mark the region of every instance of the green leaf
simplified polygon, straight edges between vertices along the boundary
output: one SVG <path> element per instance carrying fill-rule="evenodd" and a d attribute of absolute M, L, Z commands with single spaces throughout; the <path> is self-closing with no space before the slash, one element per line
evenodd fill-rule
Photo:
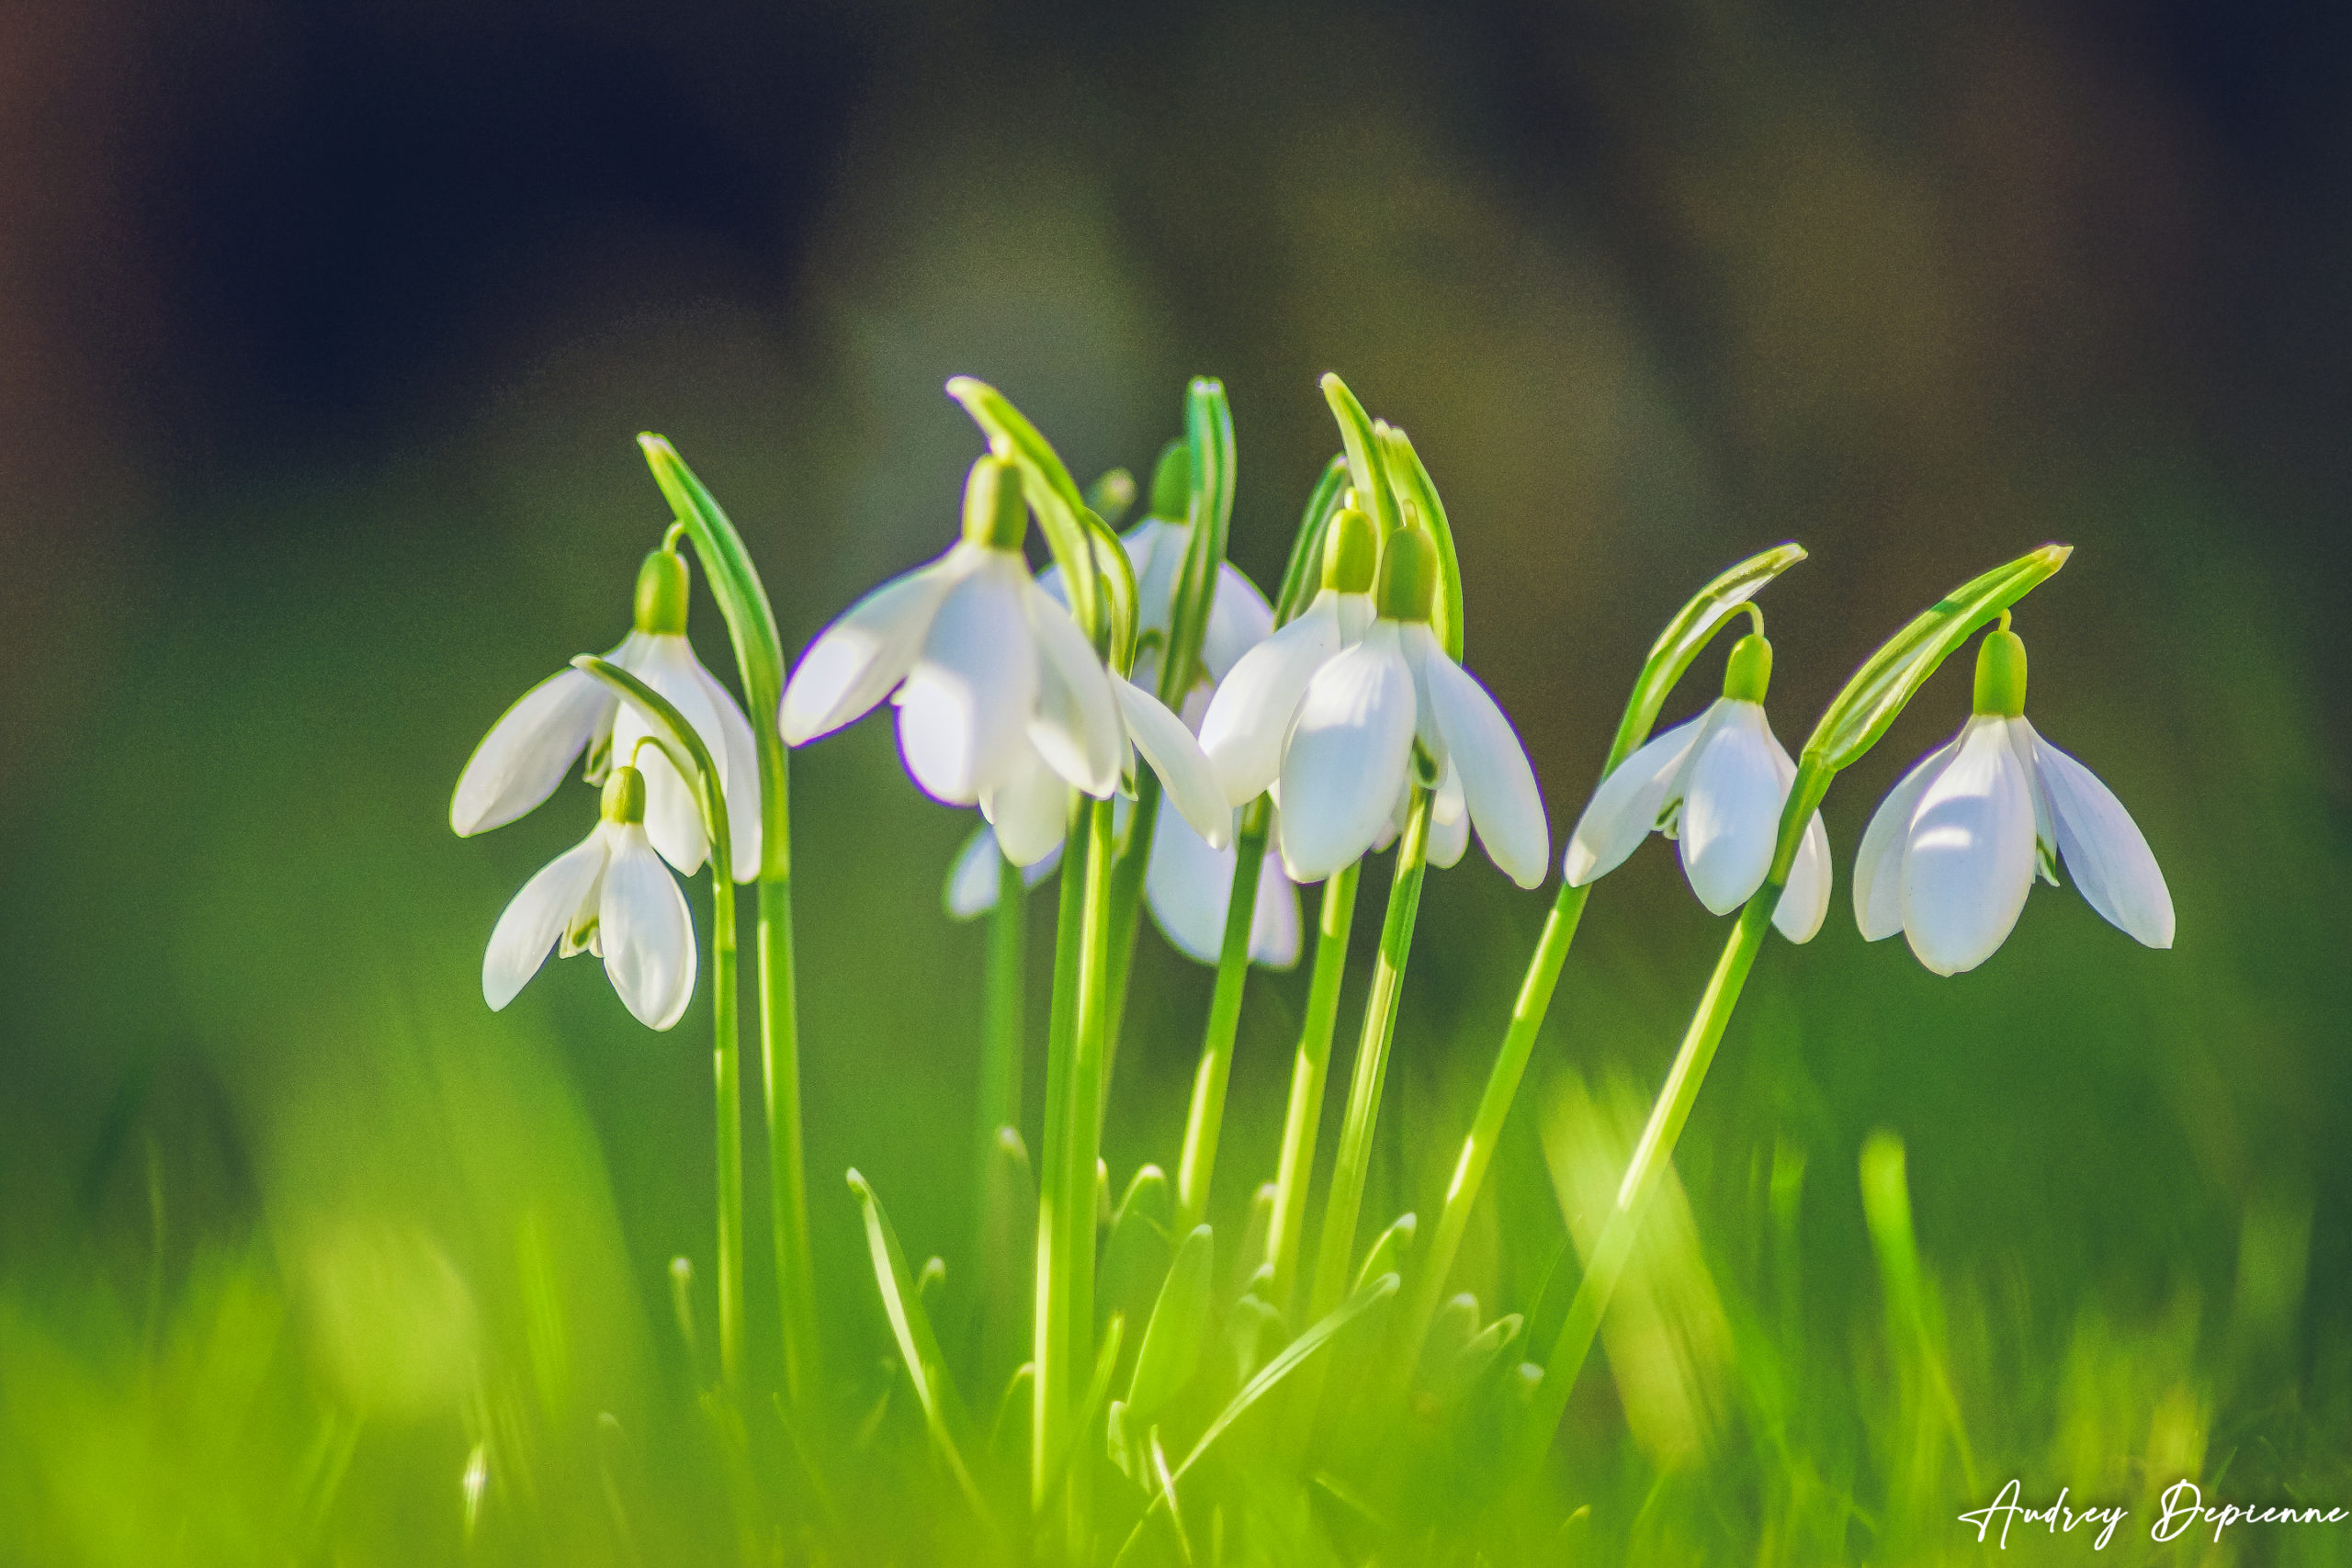
<path fill-rule="evenodd" d="M 1239 1418 L 1354 1320 L 1397 1292 L 1399 1276 L 1389 1272 L 1358 1290 L 1331 1313 L 1309 1327 L 1255 1375 L 1214 1418 L 1181 1464 L 1167 1478 L 1168 1494 Z M 1158 1498 L 1136 1523 L 1115 1561 L 1128 1562 L 1161 1499 Z"/>
<path fill-rule="evenodd" d="M 1336 373 L 1326 373 L 1319 383 L 1339 425 L 1353 485 L 1383 543 L 1402 521 L 1396 496 L 1390 487 L 1385 447 L 1362 405 Z"/>
<path fill-rule="evenodd" d="M 1193 1377 L 1209 1323 L 1214 1268 L 1214 1242 L 1210 1225 L 1196 1226 L 1178 1247 L 1142 1338 L 1125 1403 L 1132 1413 L 1147 1419 L 1163 1408 Z"/>
<path fill-rule="evenodd" d="M 911 1382 L 933 1444 L 975 1512 L 994 1538 L 996 1523 L 959 1450 L 957 1434 L 967 1429 L 967 1419 L 950 1382 L 927 1314 L 908 1281 L 906 1266 L 897 1237 L 872 1188 L 854 1168 L 847 1175 L 848 1184 L 861 1205 L 870 1257 L 888 1323 Z"/>
<path fill-rule="evenodd" d="M 999 1403 L 989 1442 L 989 1454 L 1007 1469 L 1026 1461 L 1032 1415 L 1035 1367 L 1033 1362 L 1023 1362 L 1012 1373 Z"/>
<path fill-rule="evenodd" d="M 1124 1314 L 1113 1314 L 1097 1349 L 1095 1365 L 1085 1396 L 1069 1427 L 1068 1439 L 1048 1465 L 1046 1484 L 1048 1497 L 1061 1485 L 1072 1458 L 1089 1439 L 1095 1422 L 1103 1416 L 1121 1349 L 1125 1322 Z"/>
<path fill-rule="evenodd" d="M 1441 590 L 1433 618 L 1433 629 L 1451 658 L 1458 664 L 1464 657 L 1464 618 L 1463 584 L 1457 553 L 1445 508 L 1422 462 L 1405 432 L 1377 421 L 1374 429 L 1383 445 L 1389 479 L 1433 536 L 1439 556 Z"/>
<path fill-rule="evenodd" d="M 1634 688 L 1601 773 L 1604 778 L 1646 740 L 1665 701 L 1694 659 L 1721 626 L 1771 580 L 1806 557 L 1804 547 L 1790 542 L 1745 559 L 1705 584 L 1668 624 L 1653 647 Z"/>
<path fill-rule="evenodd" d="M 1850 765 L 1874 744 L 1936 668 L 1972 635 L 2058 570 L 2071 555 L 2071 546 L 2051 544 L 1961 585 L 1895 634 L 1857 672 L 1823 716 L 1804 751 L 1832 773 Z"/>
<path fill-rule="evenodd" d="M 1190 532 L 1172 606 L 1169 646 L 1161 667 L 1159 695 L 1164 704 L 1178 711 L 1195 681 L 1199 652 L 1207 626 L 1220 565 L 1226 557 L 1236 482 L 1234 434 L 1229 404 L 1221 383 L 1207 378 L 1195 378 L 1188 388 L 1186 409 L 1187 448 L 1190 470 Z"/>
<path fill-rule="evenodd" d="M 1417 1229 L 1417 1217 L 1409 1213 L 1401 1216 L 1382 1233 L 1369 1252 L 1355 1281 L 1356 1289 L 1362 1289 L 1366 1282 L 1383 1273 L 1395 1272 L 1401 1274 L 1405 1261 L 1409 1255 Z"/>
<path fill-rule="evenodd" d="M 1237 1383 L 1246 1383 L 1263 1364 L 1263 1351 L 1269 1341 L 1279 1343 L 1283 1334 L 1283 1320 L 1280 1312 L 1260 1295 L 1247 1292 L 1235 1302 L 1228 1317 L 1226 1334 L 1227 1345 L 1232 1356 Z"/>
<path fill-rule="evenodd" d="M 1330 458 L 1310 495 L 1274 602 L 1276 626 L 1287 624 L 1309 604 L 1322 586 L 1323 543 L 1331 519 L 1340 508 L 1351 473 L 1343 452 Z"/>
<path fill-rule="evenodd" d="M 762 879 L 774 881 L 789 875 L 787 758 L 775 721 L 785 678 L 785 660 L 772 605 L 741 537 L 725 513 L 665 436 L 643 432 L 638 439 L 653 476 L 676 516 L 685 526 L 726 622 L 753 724 L 762 798 Z"/>

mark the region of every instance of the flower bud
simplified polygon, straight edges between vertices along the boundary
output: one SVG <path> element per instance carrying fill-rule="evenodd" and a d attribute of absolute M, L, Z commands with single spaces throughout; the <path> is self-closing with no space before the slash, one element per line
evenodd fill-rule
<path fill-rule="evenodd" d="M 1323 587 L 1343 593 L 1366 594 L 1373 591 L 1379 559 L 1379 545 L 1373 524 L 1362 511 L 1351 507 L 1337 513 L 1327 529 L 1323 558 Z"/>
<path fill-rule="evenodd" d="M 1025 536 L 1028 519 L 1018 469 L 1011 461 L 989 454 L 977 460 L 968 474 L 964 501 L 963 533 L 966 542 L 983 547 L 1010 552 L 1019 552 Z"/>
<path fill-rule="evenodd" d="M 1190 516 L 1191 476 L 1190 448 L 1187 443 L 1182 439 L 1170 441 L 1163 449 L 1155 467 L 1148 515 L 1172 521 L 1188 521 Z"/>
<path fill-rule="evenodd" d="M 685 631 L 691 575 L 687 562 L 674 550 L 664 548 L 652 551 L 644 558 L 636 586 L 634 601 L 634 626 L 639 632 L 660 635 L 681 635 Z"/>
<path fill-rule="evenodd" d="M 1438 561 L 1434 543 L 1425 530 L 1414 525 L 1396 529 L 1388 537 L 1381 558 L 1377 611 L 1382 618 L 1403 622 L 1430 620 L 1438 584 Z"/>
<path fill-rule="evenodd" d="M 1977 714 L 2012 717 L 2022 716 L 2026 694 L 2028 667 L 2025 650 L 2020 637 L 2005 628 L 1988 632 L 1980 645 L 1974 682 L 1973 711 Z"/>
<path fill-rule="evenodd" d="M 1761 704 L 1766 697 L 1772 668 L 1772 649 L 1769 641 L 1759 633 L 1750 632 L 1736 643 L 1727 660 L 1723 690 L 1724 698 Z"/>
<path fill-rule="evenodd" d="M 604 786 L 601 809 L 603 820 L 623 825 L 641 822 L 644 815 L 645 787 L 642 775 L 636 767 L 625 764 L 611 768 Z"/>

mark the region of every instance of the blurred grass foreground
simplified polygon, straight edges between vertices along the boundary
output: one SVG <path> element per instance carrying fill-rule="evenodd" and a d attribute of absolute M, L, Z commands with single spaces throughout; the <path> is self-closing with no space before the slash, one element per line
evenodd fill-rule
<path fill-rule="evenodd" d="M 1313 8 L 1074 23 L 1068 10 L 191 13 L 43 3 L 0 12 L 0 605 L 17 647 L 0 694 L 0 1564 L 905 1563 L 984 1562 L 989 1550 L 938 1461 L 897 1351 L 844 1179 L 854 1165 L 888 1207 L 944 1323 L 989 1261 L 974 1255 L 984 931 L 940 913 L 940 880 L 969 825 L 904 781 L 886 724 L 871 721 L 793 760 L 808 1167 L 831 1416 L 802 1424 L 766 1397 L 780 1380 L 764 1249 L 752 1247 L 747 1388 L 716 1398 L 708 986 L 673 1033 L 639 1029 L 589 964 L 552 964 L 509 1010 L 482 1007 L 481 946 L 500 909 L 582 821 L 545 811 L 461 844 L 445 820 L 457 770 L 491 720 L 530 682 L 626 630 L 629 573 L 668 519 L 628 435 L 675 435 L 745 532 L 790 655 L 862 590 L 936 550 L 976 446 L 935 389 L 976 369 L 1012 392 L 1084 476 L 1152 458 L 1197 369 L 1232 390 L 1240 448 L 1231 558 L 1263 586 L 1331 446 L 1313 376 L 1333 365 L 1411 432 L 1445 488 L 1474 616 L 1470 660 L 1525 736 L 1557 848 L 1581 808 L 1643 649 L 1684 596 L 1726 563 L 1786 537 L 1813 558 L 1773 590 L 1774 721 L 1792 740 L 1878 639 L 1962 577 L 2052 537 L 2078 555 L 2022 615 L 2044 730 L 2131 806 L 2169 879 L 2179 939 L 2143 950 L 2069 891 L 2030 902 L 1984 969 L 1950 980 L 1863 943 L 1848 908 L 1853 844 L 1901 770 L 1965 712 L 1965 674 L 1941 676 L 1830 796 L 1836 902 L 1823 934 L 1766 947 L 1537 1484 L 1498 1499 L 1484 1423 L 1525 1348 L 1547 1341 L 1723 934 L 1651 845 L 1594 894 L 1448 1290 L 1458 1304 L 1409 1371 L 1411 1464 L 1274 1495 L 1244 1464 L 1284 1436 L 1246 1416 L 1139 1555 L 1204 1563 L 2352 1562 L 2352 1524 L 2149 1538 L 2168 1488 L 2206 1501 L 2352 1507 L 2352 879 L 2337 589 L 2346 531 L 2351 232 L 2341 20 L 2191 5 L 1871 16 L 1738 5 Z M 1364 1201 L 1367 1245 L 1392 1218 L 1436 1214 L 1549 891 L 1521 895 L 1475 854 L 1428 883 Z M 1171 1168 L 1211 973 L 1145 931 L 1105 1122 L 1114 1200 L 1147 1162 Z M 1211 1217 L 1219 1302 L 1236 1297 L 1253 1187 L 1272 1168 L 1308 976 L 1253 972 Z M 2131 1510 L 2106 1551 L 2015 1522 L 2005 1551 L 1962 1519 L 2013 1481 L 2023 1502 Z M 1376 859 L 1355 924 L 1324 1127 L 1335 1131 L 1387 882 Z M 1261 1363 L 1256 1328 L 1219 1321 L 1170 1443 Z M 1052 899 L 1034 897 L 1024 1126 L 1037 1148 Z M 1003 1348 L 955 1342 L 979 1452 L 990 1449 Z M 706 663 L 733 669 L 699 578 L 691 630 Z M 1660 724 L 1697 710 L 1722 673 L 1702 658 Z M 1334 1345 L 1333 1387 L 1369 1368 L 1367 1340 Z"/>

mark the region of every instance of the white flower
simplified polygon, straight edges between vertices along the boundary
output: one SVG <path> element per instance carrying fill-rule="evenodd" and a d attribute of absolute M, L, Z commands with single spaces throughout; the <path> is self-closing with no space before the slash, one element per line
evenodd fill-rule
<path fill-rule="evenodd" d="M 1548 830 L 1532 770 L 1506 716 L 1481 685 L 1445 654 L 1427 619 L 1436 584 L 1435 548 L 1419 528 L 1407 527 L 1391 534 L 1383 558 L 1379 616 L 1359 639 L 1313 671 L 1281 750 L 1277 798 L 1282 807 L 1279 839 L 1287 871 L 1296 882 L 1321 881 L 1370 851 L 1408 786 L 1416 745 L 1428 757 L 1442 791 L 1447 773 L 1456 773 L 1469 821 L 1494 863 L 1521 886 L 1532 888 L 1544 879 L 1549 856 Z"/>
<path fill-rule="evenodd" d="M 1379 549 L 1371 522 L 1362 513 L 1350 509 L 1337 514 L 1327 532 L 1323 586 L 1306 610 L 1240 654 L 1217 678 L 1218 685 L 1199 727 L 1202 745 L 1230 803 L 1244 806 L 1276 783 L 1291 727 L 1317 672 L 1362 637 L 1376 617 L 1371 593 Z"/>
<path fill-rule="evenodd" d="M 1773 733 L 1761 704 L 1770 668 L 1770 648 L 1761 637 L 1751 633 L 1736 646 L 1726 670 L 1725 693 L 1697 717 L 1650 739 L 1601 782 L 1572 835 L 1563 869 L 1571 886 L 1588 884 L 1620 865 L 1653 829 L 1678 841 L 1685 877 L 1704 906 L 1719 917 L 1740 908 L 1758 891 L 1769 873 L 1795 765 Z M 1817 811 L 1808 822 L 1772 922 L 1791 942 L 1804 942 L 1819 931 L 1827 911 L 1832 873 L 1826 833 Z"/>
<path fill-rule="evenodd" d="M 1858 923 L 1866 940 L 1880 940 L 1901 929 L 1923 964 L 1940 975 L 1973 969 L 1997 950 L 2015 924 L 2037 872 L 2054 886 L 2060 859 L 2097 913 L 2146 946 L 2169 949 L 2176 931 L 2168 887 L 2144 838 L 2115 795 L 2078 761 L 2043 741 L 2022 714 L 2025 663 L 2021 642 L 2005 629 L 1989 635 L 1979 653 L 1976 711 L 1954 740 L 1918 763 L 1890 792 L 1869 825 L 1857 855 L 1853 892 Z"/>
<path fill-rule="evenodd" d="M 635 763 L 644 774 L 646 833 L 657 850 L 684 875 L 698 871 L 708 851 L 704 821 L 695 791 L 658 748 L 637 749 L 651 730 L 644 716 L 591 676 L 569 668 L 535 685 L 497 721 L 467 762 L 451 800 L 450 825 L 462 837 L 510 823 L 545 801 L 585 749 L 590 783 L 601 782 L 613 758 Z M 762 859 L 758 769 L 752 733 L 741 708 L 698 660 L 684 634 L 686 584 L 684 559 L 667 550 L 656 550 L 639 573 L 637 627 L 605 657 L 670 702 L 700 737 L 718 770 L 728 813 L 734 881 L 755 878 Z"/>
<path fill-rule="evenodd" d="M 1149 515 L 1120 536 L 1137 584 L 1139 646 L 1130 679 L 1140 687 L 1156 691 L 1162 650 L 1171 630 L 1175 593 L 1193 528 L 1189 523 Z M 1195 687 L 1220 683 L 1242 657 L 1273 633 L 1273 610 L 1257 586 L 1228 561 L 1221 561 L 1201 647 Z M 1058 603 L 1068 603 L 1060 568 L 1055 563 L 1038 575 L 1038 584 Z"/>
<path fill-rule="evenodd" d="M 786 741 L 797 746 L 835 731 L 889 698 L 897 707 L 899 745 L 910 775 L 932 797 L 951 805 L 978 805 L 992 822 L 1011 817 L 1007 852 L 1023 853 L 1064 806 L 1054 779 L 1098 798 L 1110 796 L 1139 751 L 1168 784 L 1170 798 L 1208 835 L 1226 833 L 1224 803 L 1191 732 L 1151 695 L 1106 670 L 1066 611 L 1033 580 L 1018 545 L 1027 524 L 1015 477 L 999 458 L 977 462 L 966 496 L 966 536 L 942 557 L 875 590 L 824 631 L 804 653 L 784 693 L 779 717 Z"/>
<path fill-rule="evenodd" d="M 602 958 L 612 986 L 633 1015 L 650 1029 L 668 1030 L 682 1017 L 693 990 L 698 959 L 685 898 L 650 841 L 642 818 L 650 783 L 637 769 L 625 765 L 614 768 L 605 785 L 605 810 L 588 839 L 537 873 L 509 904 L 494 928 L 483 962 L 484 999 L 494 1011 L 506 1006 L 538 970 L 560 940 L 565 957 L 585 950 Z"/>

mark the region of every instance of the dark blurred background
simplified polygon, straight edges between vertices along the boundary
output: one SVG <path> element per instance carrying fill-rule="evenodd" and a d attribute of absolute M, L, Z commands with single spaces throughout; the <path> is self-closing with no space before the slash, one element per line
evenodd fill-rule
<path fill-rule="evenodd" d="M 1758 1150 L 1811 1150 L 1805 1221 L 1825 1320 L 1873 1312 L 1853 1157 L 1870 1127 L 1904 1134 L 1928 1256 L 2021 1287 L 2056 1334 L 2086 1301 L 2244 1319 L 2253 1269 L 2279 1300 L 2274 1353 L 2317 1378 L 2342 1338 L 2352 1244 L 2346 1105 L 2345 497 L 2352 491 L 2352 10 L 2220 4 L 1636 4 L 1291 6 L 137 5 L 31 1 L 0 10 L 0 604 L 16 653 L 0 693 L 0 1267 L 61 1343 L 96 1279 L 127 1304 L 220 1246 L 258 1247 L 287 1282 L 322 1376 L 368 1408 L 432 1407 L 440 1356 L 424 1327 L 390 1371 L 356 1297 L 494 1342 L 549 1276 L 576 1302 L 572 1355 L 614 1407 L 666 1356 L 666 1260 L 708 1254 L 707 997 L 673 1035 L 636 1029 L 586 964 L 551 965 L 504 1015 L 481 1008 L 480 947 L 505 898 L 590 820 L 579 792 L 480 841 L 447 833 L 447 791 L 481 731 L 530 682 L 624 631 L 633 567 L 667 519 L 631 437 L 663 431 L 727 502 L 764 572 L 792 650 L 866 586 L 944 547 L 977 436 L 940 384 L 968 372 L 1005 389 L 1084 476 L 1151 462 L 1193 373 L 1224 378 L 1239 429 L 1236 559 L 1269 584 L 1334 434 L 1314 379 L 1330 368 L 1414 438 L 1448 498 L 1468 583 L 1470 660 L 1521 724 L 1564 840 L 1655 629 L 1724 563 L 1787 537 L 1813 555 L 1764 598 L 1780 657 L 1772 711 L 1790 744 L 1873 642 L 1953 582 L 2052 537 L 2078 553 L 2022 610 L 2038 726 L 2115 787 L 2155 847 L 2180 911 L 2177 951 L 2150 953 L 2046 888 L 1993 963 L 1949 982 L 1852 930 L 1850 851 L 1880 792 L 1965 713 L 1965 674 L 1944 676 L 1830 798 L 1838 901 L 1812 948 L 1772 947 L 1683 1148 L 1702 1233 L 1737 1229 Z M 857 1257 L 841 1168 L 874 1175 L 917 1253 L 961 1246 L 980 935 L 938 915 L 938 881 L 967 822 L 919 798 L 874 723 L 794 758 L 811 1168 L 822 1264 L 851 1301 Z M 1473 857 L 1430 882 L 1375 1206 L 1410 1207 L 1442 1177 L 1544 908 Z M 1721 936 L 1655 846 L 1598 891 L 1528 1094 L 1565 1067 L 1654 1085 Z M 1148 935 L 1108 1145 L 1114 1179 L 1173 1153 L 1207 979 Z M 1227 1144 L 1235 1203 L 1271 1160 L 1303 976 L 1252 987 Z M 695 639 L 733 684 L 716 609 L 698 593 Z M 1541 1189 L 1541 1156 L 1521 1117 L 1503 1161 Z M 11 1442 L 50 1419 L 19 1381 Z M 1711 655 L 1667 716 L 1713 694 Z"/>

